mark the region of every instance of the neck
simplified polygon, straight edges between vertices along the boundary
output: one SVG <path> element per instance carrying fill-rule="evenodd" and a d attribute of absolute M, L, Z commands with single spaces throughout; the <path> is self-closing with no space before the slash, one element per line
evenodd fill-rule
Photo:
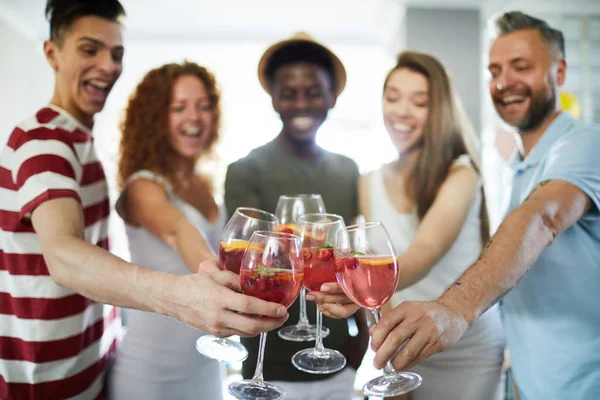
<path fill-rule="evenodd" d="M 416 167 L 420 152 L 420 148 L 413 148 L 407 152 L 400 155 L 398 159 L 391 164 L 393 173 L 400 176 L 406 180 L 411 178 Z"/>
<path fill-rule="evenodd" d="M 93 129 L 94 121 L 93 115 L 88 115 L 84 113 L 68 101 L 65 96 L 61 96 L 57 88 L 50 102 L 50 104 L 58 107 L 64 110 L 81 123 L 85 126 L 91 130 Z"/>
<path fill-rule="evenodd" d="M 560 113 L 560 110 L 555 110 L 544 120 L 542 124 L 536 128 L 532 130 L 528 131 L 519 131 L 517 137 L 516 137 L 519 150 L 523 159 L 528 155 L 550 125 Z"/>
<path fill-rule="evenodd" d="M 276 141 L 288 151 L 302 158 L 315 158 L 320 155 L 322 149 L 317 145 L 315 140 L 313 140 L 302 142 L 296 141 L 292 139 L 286 134 L 283 131 L 277 136 Z"/>

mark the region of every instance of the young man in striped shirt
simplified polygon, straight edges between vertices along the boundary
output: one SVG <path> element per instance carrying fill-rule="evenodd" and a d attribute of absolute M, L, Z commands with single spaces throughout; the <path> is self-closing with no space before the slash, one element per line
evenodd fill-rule
<path fill-rule="evenodd" d="M 66 1 L 49 0 L 46 9 L 50 22 L 51 38 L 43 44 L 45 55 L 56 76 L 55 91 L 50 103 L 15 128 L 0 155 L 0 399 L 95 399 L 104 397 L 102 382 L 107 359 L 116 347 L 120 323 L 116 309 L 101 303 L 162 313 L 219 336 L 234 335 L 248 336 L 279 327 L 288 313 L 282 306 L 241 295 L 231 289 L 239 289 L 238 277 L 231 273 L 218 270 L 213 260 L 204 261 L 198 274 L 179 276 L 153 271 L 126 262 L 107 252 L 109 204 L 105 175 L 95 153 L 91 131 L 95 113 L 101 111 L 112 87 L 121 74 L 123 52 L 120 19 L 125 13 L 118 0 L 88 1 Z M 268 318 L 254 317 L 248 314 L 264 315 Z"/>

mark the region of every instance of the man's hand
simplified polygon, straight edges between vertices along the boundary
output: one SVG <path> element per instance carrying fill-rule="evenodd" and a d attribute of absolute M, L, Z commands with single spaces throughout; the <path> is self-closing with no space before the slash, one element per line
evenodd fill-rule
<path fill-rule="evenodd" d="M 321 291 L 311 291 L 307 293 L 306 299 L 310 301 L 315 301 L 323 314 L 329 317 L 338 319 L 347 318 L 355 313 L 360 307 L 357 305 L 344 293 L 339 284 L 331 282 L 331 283 L 322 284 Z"/>
<path fill-rule="evenodd" d="M 169 294 L 162 294 L 161 298 L 169 299 L 169 304 L 158 305 L 167 314 L 190 325 L 219 337 L 224 337 L 234 335 L 245 337 L 253 336 L 280 327 L 288 318 L 287 309 L 279 304 L 262 300 L 241 294 L 239 275 L 231 272 L 219 270 L 214 261 L 206 261 L 200 264 L 198 273 L 174 277 Z"/>
<path fill-rule="evenodd" d="M 446 349 L 457 342 L 463 335 L 469 326 L 464 317 L 440 300 L 428 302 L 404 302 L 389 312 L 383 315 L 378 324 L 371 326 L 370 330 L 372 341 L 372 347 L 376 354 L 374 363 L 377 368 L 383 368 L 388 360 L 393 357 L 392 363 L 395 369 L 400 371 L 409 369 L 423 360 Z M 399 347 L 408 340 L 407 344 L 396 354 Z"/>

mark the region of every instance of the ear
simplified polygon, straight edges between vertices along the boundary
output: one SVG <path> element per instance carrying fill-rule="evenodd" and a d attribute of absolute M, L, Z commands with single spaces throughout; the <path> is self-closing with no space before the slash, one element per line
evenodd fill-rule
<path fill-rule="evenodd" d="M 558 86 L 562 86 L 564 84 L 566 77 L 567 64 L 565 59 L 561 58 L 557 63 L 556 78 L 556 82 Z"/>
<path fill-rule="evenodd" d="M 337 100 L 337 96 L 336 94 L 332 92 L 331 95 L 331 103 L 329 109 L 331 109 L 335 107 Z"/>
<path fill-rule="evenodd" d="M 52 69 L 56 71 L 58 70 L 58 66 L 57 57 L 58 47 L 56 43 L 52 41 L 48 40 L 46 40 L 43 45 L 43 48 L 45 56 L 49 64 L 52 68 Z"/>

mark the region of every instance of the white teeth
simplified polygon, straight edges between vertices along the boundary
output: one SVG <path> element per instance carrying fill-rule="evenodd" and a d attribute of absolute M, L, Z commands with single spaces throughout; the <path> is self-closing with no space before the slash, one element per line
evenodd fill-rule
<path fill-rule="evenodd" d="M 297 129 L 301 129 L 302 130 L 307 129 L 311 127 L 313 123 L 313 118 L 311 117 L 296 117 L 291 120 L 292 125 L 294 125 Z"/>
<path fill-rule="evenodd" d="M 108 88 L 109 84 L 107 82 L 99 80 L 93 79 L 89 81 L 89 84 L 99 89 L 104 89 Z"/>
<path fill-rule="evenodd" d="M 407 125 L 402 123 L 394 123 L 393 125 L 392 123 L 392 128 L 397 131 L 404 133 L 408 132 L 412 129 Z"/>
<path fill-rule="evenodd" d="M 201 134 L 201 128 L 196 126 L 188 125 L 187 125 L 183 127 L 182 132 L 185 135 L 192 136 L 196 136 Z"/>
<path fill-rule="evenodd" d="M 504 96 L 506 97 L 502 98 L 502 102 L 505 104 L 510 104 L 516 102 L 520 102 L 525 100 L 525 96 L 516 95 L 513 95 L 509 96 Z"/>

